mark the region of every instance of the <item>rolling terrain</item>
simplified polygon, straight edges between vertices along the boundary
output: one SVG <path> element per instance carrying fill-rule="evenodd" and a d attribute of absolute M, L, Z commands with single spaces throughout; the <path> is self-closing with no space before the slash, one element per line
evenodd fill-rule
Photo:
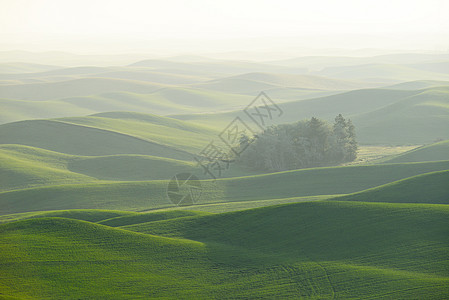
<path fill-rule="evenodd" d="M 117 228 L 74 219 L 47 217 L 18 221 L 0 225 L 0 239 L 2 262 L 2 291 L 3 295 L 36 298 L 57 297 L 96 297 L 123 298 L 147 297 L 210 298 L 231 295 L 248 298 L 259 297 L 299 297 L 330 299 L 337 297 L 354 298 L 363 295 L 375 298 L 424 298 L 430 295 L 434 298 L 445 298 L 449 294 L 446 252 L 448 244 L 446 224 L 449 218 L 448 206 L 440 205 L 336 202 L 312 202 L 275 206 L 223 214 L 180 216 L 164 220 L 146 222 Z"/>
<path fill-rule="evenodd" d="M 309 57 L 265 62 L 220 60 L 193 56 L 184 56 L 160 59 L 129 60 L 129 56 L 71 56 L 65 53 L 42 54 L 22 53 L 25 62 L 12 63 L 5 58 L 17 55 L 12 51 L 0 59 L 0 265 L 0 299 L 217 299 L 230 298 L 253 299 L 448 299 L 449 295 L 449 67 L 447 55 L 399 54 L 371 57 Z M 317 117 L 331 122 L 340 113 L 354 122 L 360 147 L 358 160 L 337 166 L 264 173 L 232 161 L 216 180 L 212 179 L 194 159 L 211 142 L 223 147 L 218 135 L 237 115 L 256 133 L 261 130 L 242 111 L 262 90 L 284 111 L 272 124 L 290 123 Z M 180 193 L 200 195 L 190 205 L 178 206 L 170 201 L 167 189 L 179 173 L 193 174 L 200 179 L 201 188 L 191 189 L 180 181 Z"/>
<path fill-rule="evenodd" d="M 397 163 L 406 162 L 431 161 L 447 160 L 449 157 L 449 140 L 446 140 L 421 147 L 389 158 L 380 160 L 379 162 Z"/>
<path fill-rule="evenodd" d="M 448 86 L 417 90 L 362 89 L 313 99 L 294 101 L 278 104 L 284 113 L 279 118 L 273 119 L 273 123 L 289 123 L 304 119 L 308 119 L 312 116 L 333 121 L 334 117 L 339 113 L 352 120 L 357 129 L 358 141 L 363 144 L 387 144 L 398 145 L 427 144 L 439 139 L 445 139 L 449 138 L 448 132 L 449 122 L 447 110 L 449 106 L 449 97 Z M 210 114 L 188 114 L 171 116 L 176 118 L 218 128 L 223 128 L 237 115 L 243 117 L 248 124 L 252 123 L 242 111 L 235 111 L 226 113 Z"/>

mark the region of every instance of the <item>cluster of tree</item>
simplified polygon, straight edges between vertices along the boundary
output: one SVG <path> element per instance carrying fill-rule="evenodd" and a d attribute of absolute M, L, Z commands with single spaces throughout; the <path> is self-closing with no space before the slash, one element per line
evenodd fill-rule
<path fill-rule="evenodd" d="M 352 161 L 356 159 L 357 151 L 357 143 L 355 133 L 355 128 L 350 119 L 346 121 L 340 113 L 336 118 L 333 125 L 314 117 L 309 120 L 299 122 L 291 124 L 284 124 L 270 127 L 266 129 L 258 135 L 253 137 L 242 135 L 239 144 L 241 150 L 245 149 L 237 160 L 241 163 L 255 169 L 267 171 L 279 171 L 322 166 L 330 166 Z"/>

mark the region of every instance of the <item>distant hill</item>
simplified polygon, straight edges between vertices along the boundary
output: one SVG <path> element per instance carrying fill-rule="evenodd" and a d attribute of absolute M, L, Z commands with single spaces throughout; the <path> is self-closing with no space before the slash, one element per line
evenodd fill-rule
<path fill-rule="evenodd" d="M 427 144 L 439 139 L 449 139 L 449 87 L 441 87 L 439 88 L 433 88 L 417 91 L 414 95 L 400 99 L 393 103 L 373 111 L 359 114 L 352 117 L 355 125 L 356 123 L 359 141 L 363 143 L 370 143 L 411 144 Z"/>
<path fill-rule="evenodd" d="M 18 62 L 1 62 L 0 65 L 0 78 L 3 78 L 4 74 L 27 73 L 42 72 L 44 71 L 55 70 L 61 67 L 58 66 L 32 63 Z"/>
<path fill-rule="evenodd" d="M 22 120 L 73 116 L 74 115 L 87 115 L 97 113 L 115 111 L 131 111 L 165 115 L 190 112 L 207 111 L 216 111 L 234 109 L 242 107 L 251 101 L 255 95 L 241 95 L 218 92 L 185 87 L 172 87 L 160 88 L 152 84 L 148 84 L 133 86 L 125 86 L 123 90 L 136 90 L 136 92 L 121 91 L 120 85 L 114 87 L 114 79 L 106 79 L 104 90 L 119 90 L 114 92 L 102 92 L 98 94 L 79 96 L 69 96 L 79 94 L 89 94 L 88 90 L 70 92 L 63 89 L 54 92 L 68 96 L 63 98 L 43 101 L 10 99 L 0 99 L 0 104 L 4 109 L 0 111 L 0 123 L 4 123 Z M 17 96 L 25 91 L 20 90 L 21 85 L 3 86 L 5 88 L 15 87 Z M 93 88 L 90 92 L 98 92 L 104 89 L 100 86 Z M 36 99 L 41 97 L 29 94 L 26 98 Z M 49 85 L 63 84 L 61 82 L 54 82 Z"/>
<path fill-rule="evenodd" d="M 142 82 L 119 79 L 93 78 L 84 78 L 66 81 L 45 83 L 18 85 L 6 85 L 0 86 L 0 94 L 2 98 L 25 100 L 48 100 L 62 98 L 66 97 L 85 96 L 107 92 L 118 91 L 124 91 L 140 93 L 150 93 L 161 87 L 160 85 Z"/>
<path fill-rule="evenodd" d="M 449 86 L 449 81 L 445 81 L 425 80 L 416 80 L 418 81 L 413 81 L 405 82 L 386 87 L 385 88 L 389 89 L 410 90 L 416 90 L 442 86 Z"/>
<path fill-rule="evenodd" d="M 445 61 L 449 61 L 449 54 L 436 54 L 414 53 L 397 53 L 395 54 L 389 54 L 383 55 L 355 57 L 347 56 L 307 56 L 287 59 L 283 60 L 271 61 L 270 63 L 277 65 L 299 67 L 306 67 L 313 71 L 318 71 L 326 67 L 345 66 L 352 66 L 366 64 L 418 64 L 437 63 Z"/>
<path fill-rule="evenodd" d="M 299 88 L 303 89 L 327 91 L 330 90 L 347 90 L 365 87 L 374 86 L 367 83 L 346 81 L 316 76 L 308 75 L 282 74 L 268 73 L 257 72 L 259 73 L 249 73 L 226 78 L 222 78 L 195 85 L 199 87 L 224 92 L 235 93 L 256 94 L 262 91 L 278 88 Z"/>
<path fill-rule="evenodd" d="M 187 152 L 175 148 L 142 138 L 108 130 L 82 125 L 78 125 L 51 120 L 36 120 L 34 121 L 24 121 L 0 125 L 0 142 L 7 144 L 18 144 L 46 149 L 68 154 L 85 155 L 137 154 L 150 155 L 178 159 L 190 159 L 192 155 Z"/>
<path fill-rule="evenodd" d="M 265 72 L 288 73 L 305 73 L 308 71 L 304 68 L 283 66 L 247 61 L 225 60 L 193 61 L 187 62 L 151 59 L 149 60 L 143 60 L 130 65 L 132 67 L 139 67 L 150 68 L 161 72 L 165 72 L 169 71 L 174 72 L 180 72 L 181 74 L 185 74 L 185 72 L 192 74 L 200 74 L 212 76 L 215 75 L 234 75 L 252 72 Z"/>
<path fill-rule="evenodd" d="M 340 113 L 354 122 L 359 142 L 363 144 L 390 144 L 394 145 L 413 144 L 423 144 L 430 143 L 436 140 L 449 138 L 449 115 L 446 111 L 449 104 L 449 87 L 436 87 L 420 90 L 361 89 L 324 97 L 282 103 L 278 103 L 284 114 L 278 118 L 274 119 L 274 123 L 288 123 L 310 118 L 313 116 L 331 121 Z M 211 114 L 188 114 L 171 116 L 183 120 L 187 120 L 218 128 L 223 128 L 237 115 L 241 116 L 249 125 L 253 122 L 247 118 L 242 111 L 232 111 L 234 112 Z"/>
<path fill-rule="evenodd" d="M 449 80 L 449 74 L 441 73 L 414 67 L 410 65 L 386 64 L 366 64 L 362 65 L 334 67 L 329 67 L 317 72 L 317 75 L 342 79 L 363 80 L 370 80 L 374 81 L 379 80 L 384 81 L 387 79 L 401 81 L 424 80 Z"/>

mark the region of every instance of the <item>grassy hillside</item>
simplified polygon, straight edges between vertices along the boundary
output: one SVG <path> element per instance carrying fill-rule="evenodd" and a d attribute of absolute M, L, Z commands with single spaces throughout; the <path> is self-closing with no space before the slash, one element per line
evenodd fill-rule
<path fill-rule="evenodd" d="M 135 224 L 151 222 L 163 220 L 173 219 L 186 217 L 197 216 L 209 215 L 211 213 L 204 212 L 200 212 L 188 210 L 170 210 L 172 211 L 167 211 L 144 213 L 135 213 L 127 215 L 114 217 L 97 222 L 100 224 L 109 226 L 114 227 L 118 227 L 131 225 Z"/>
<path fill-rule="evenodd" d="M 287 202 L 300 201 L 302 199 L 289 199 L 299 197 L 353 193 L 419 174 L 449 169 L 449 161 L 441 162 L 376 165 L 309 169 L 243 177 L 224 178 L 215 181 L 207 180 L 202 181 L 202 195 L 196 204 L 200 205 L 231 202 L 254 201 L 288 198 Z M 31 188 L 4 192 L 0 193 L 0 214 L 7 214 L 43 210 L 86 209 L 111 209 L 139 211 L 160 208 L 175 207 L 166 196 L 167 180 L 154 180 L 153 181 L 103 182 L 79 184 L 68 184 Z"/>
<path fill-rule="evenodd" d="M 109 130 L 83 125 L 79 125 L 53 120 L 36 120 L 32 121 L 24 121 L 0 125 L 0 142 L 7 144 L 18 144 L 41 148 L 68 154 L 83 155 L 101 155 L 124 154 L 139 154 L 157 156 L 178 159 L 191 159 L 191 154 L 181 150 L 143 138 Z"/>
<path fill-rule="evenodd" d="M 389 163 L 415 162 L 422 161 L 432 161 L 445 160 L 449 159 L 449 140 L 445 140 L 447 141 L 443 141 L 428 145 L 397 155 L 393 157 L 377 161 L 377 162 L 384 163 L 384 162 Z"/>
<path fill-rule="evenodd" d="M 356 127 L 359 142 L 363 144 L 390 144 L 394 145 L 415 144 L 423 144 L 432 142 L 438 139 L 449 139 L 448 130 L 449 122 L 447 110 L 449 106 L 449 92 L 447 87 L 437 87 L 421 90 L 401 90 L 371 89 L 357 90 L 319 98 L 281 103 L 279 105 L 283 111 L 283 115 L 276 119 L 274 123 L 287 123 L 305 119 L 309 119 L 313 116 L 331 121 L 340 113 L 353 121 Z M 234 112 L 211 114 L 188 114 L 172 116 L 179 119 L 194 121 L 205 125 L 223 128 L 237 115 L 245 118 L 243 111 L 232 111 Z M 252 120 L 245 119 L 250 125 Z"/>
<path fill-rule="evenodd" d="M 37 186 L 71 183 L 85 183 L 95 181 L 95 178 L 84 174 L 71 172 L 67 168 L 67 162 L 74 158 L 70 156 L 58 153 L 30 147 L 15 145 L 0 145 L 0 191 L 32 187 Z"/>
<path fill-rule="evenodd" d="M 201 176 L 201 171 L 194 163 L 184 161 L 145 155 L 124 155 L 90 156 L 69 155 L 28 146 L 6 144 L 0 146 L 0 191 L 50 185 L 74 183 L 91 183 L 100 180 L 119 180 L 124 181 L 169 179 L 175 174 L 183 172 L 195 173 Z"/>
<path fill-rule="evenodd" d="M 379 202 L 410 203 L 448 204 L 449 204 L 449 170 L 444 171 L 433 172 L 415 176 L 377 187 L 353 194 L 334 199 L 336 200 L 345 201 Z"/>
<path fill-rule="evenodd" d="M 351 91 L 329 96 L 311 99 L 281 103 L 279 105 L 283 111 L 283 115 L 279 119 L 275 120 L 278 123 L 286 123 L 293 122 L 313 116 L 326 119 L 333 119 L 339 112 L 346 116 L 356 115 L 365 112 L 374 110 L 396 102 L 403 98 L 411 96 L 417 93 L 416 91 L 389 90 L 383 89 L 364 89 Z M 211 114 L 187 114 L 174 116 L 183 120 L 190 120 L 205 124 L 221 127 L 232 120 L 235 115 L 243 113 L 240 111 L 233 111 L 235 112 Z M 271 99 L 276 102 L 278 99 Z"/>
<path fill-rule="evenodd" d="M 194 124 L 170 118 L 147 114 L 120 112 L 111 112 L 98 114 L 86 117 L 80 117 L 57 119 L 61 122 L 92 127 L 140 138 L 181 150 L 192 152 L 196 152 L 203 149 L 207 144 L 217 136 L 218 132 L 207 127 Z"/>
<path fill-rule="evenodd" d="M 189 292 L 192 280 L 183 280 L 188 273 L 206 272 L 201 267 L 206 247 L 201 243 L 191 241 L 158 237 L 138 234 L 81 221 L 59 218 L 40 218 L 2 225 L 1 232 L 2 261 L 8 264 L 2 264 L 2 277 L 1 288 L 2 294 L 21 297 L 44 298 L 124 298 L 177 295 L 193 295 L 193 291 Z M 171 287 L 164 292 L 164 286 Z M 23 267 L 17 267 L 24 263 Z"/>
<path fill-rule="evenodd" d="M 449 139 L 449 105 L 449 87 L 438 87 L 422 90 L 420 90 L 414 95 L 400 99 L 394 103 L 370 112 L 359 114 L 353 117 L 354 124 L 357 126 L 357 132 L 359 137 L 359 141 L 363 143 L 384 143 L 386 142 L 398 144 L 424 144 L 433 142 L 439 139 Z"/>
<path fill-rule="evenodd" d="M 4 223 L 23 220 L 27 219 L 40 218 L 55 217 L 66 218 L 91 222 L 99 222 L 117 218 L 129 216 L 133 216 L 140 213 L 131 212 L 127 211 L 109 210 L 102 210 L 96 209 L 90 210 L 76 209 L 71 210 L 42 211 L 34 212 L 28 212 L 24 213 L 12 214 L 0 216 L 0 223 Z"/>
<path fill-rule="evenodd" d="M 303 297 L 321 299 L 346 298 L 391 298 L 400 299 L 421 298 L 444 299 L 449 295 L 448 282 L 447 249 L 449 245 L 447 223 L 449 219 L 448 206 L 436 205 L 360 203 L 352 202 L 306 202 L 223 214 L 201 215 L 149 222 L 118 229 L 77 220 L 60 218 L 38 218 L 0 225 L 0 254 L 4 263 L 0 265 L 2 276 L 0 280 L 2 294 L 9 296 L 44 298 L 49 297 L 68 298 L 137 298 L 141 297 L 216 298 L 233 297 L 246 298 Z M 172 238 L 156 236 L 149 233 L 167 236 Z"/>
<path fill-rule="evenodd" d="M 0 123 L 4 123 L 22 120 L 41 118 L 65 117 L 77 115 L 87 115 L 97 113 L 115 111 L 130 111 L 163 115 L 181 113 L 191 113 L 201 111 L 212 112 L 241 108 L 248 104 L 256 94 L 246 95 L 233 94 L 183 87 L 160 88 L 153 92 L 143 91 L 134 92 L 112 85 L 110 91 L 106 88 L 102 91 L 81 92 L 79 96 L 73 96 L 74 93 L 68 93 L 58 99 L 37 101 L 35 100 L 1 99 L 4 95 L 0 92 L 0 105 L 5 108 L 0 113 Z M 288 97 L 294 97 L 295 91 L 278 91 L 277 94 Z M 299 98 L 304 98 L 313 91 L 306 92 L 298 92 Z"/>

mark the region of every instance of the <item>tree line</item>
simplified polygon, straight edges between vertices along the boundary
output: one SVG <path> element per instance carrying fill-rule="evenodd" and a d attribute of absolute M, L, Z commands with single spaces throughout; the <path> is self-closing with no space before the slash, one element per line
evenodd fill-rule
<path fill-rule="evenodd" d="M 236 161 L 255 169 L 263 171 L 280 171 L 305 168 L 337 165 L 355 160 L 357 156 L 357 151 L 358 147 L 356 139 L 355 128 L 350 119 L 346 120 L 340 113 L 332 125 L 323 120 L 313 117 L 309 120 L 301 121 L 290 124 L 283 124 L 269 127 L 256 136 L 250 137 L 245 134 L 241 136 L 238 147 L 242 150 L 240 155 Z"/>

